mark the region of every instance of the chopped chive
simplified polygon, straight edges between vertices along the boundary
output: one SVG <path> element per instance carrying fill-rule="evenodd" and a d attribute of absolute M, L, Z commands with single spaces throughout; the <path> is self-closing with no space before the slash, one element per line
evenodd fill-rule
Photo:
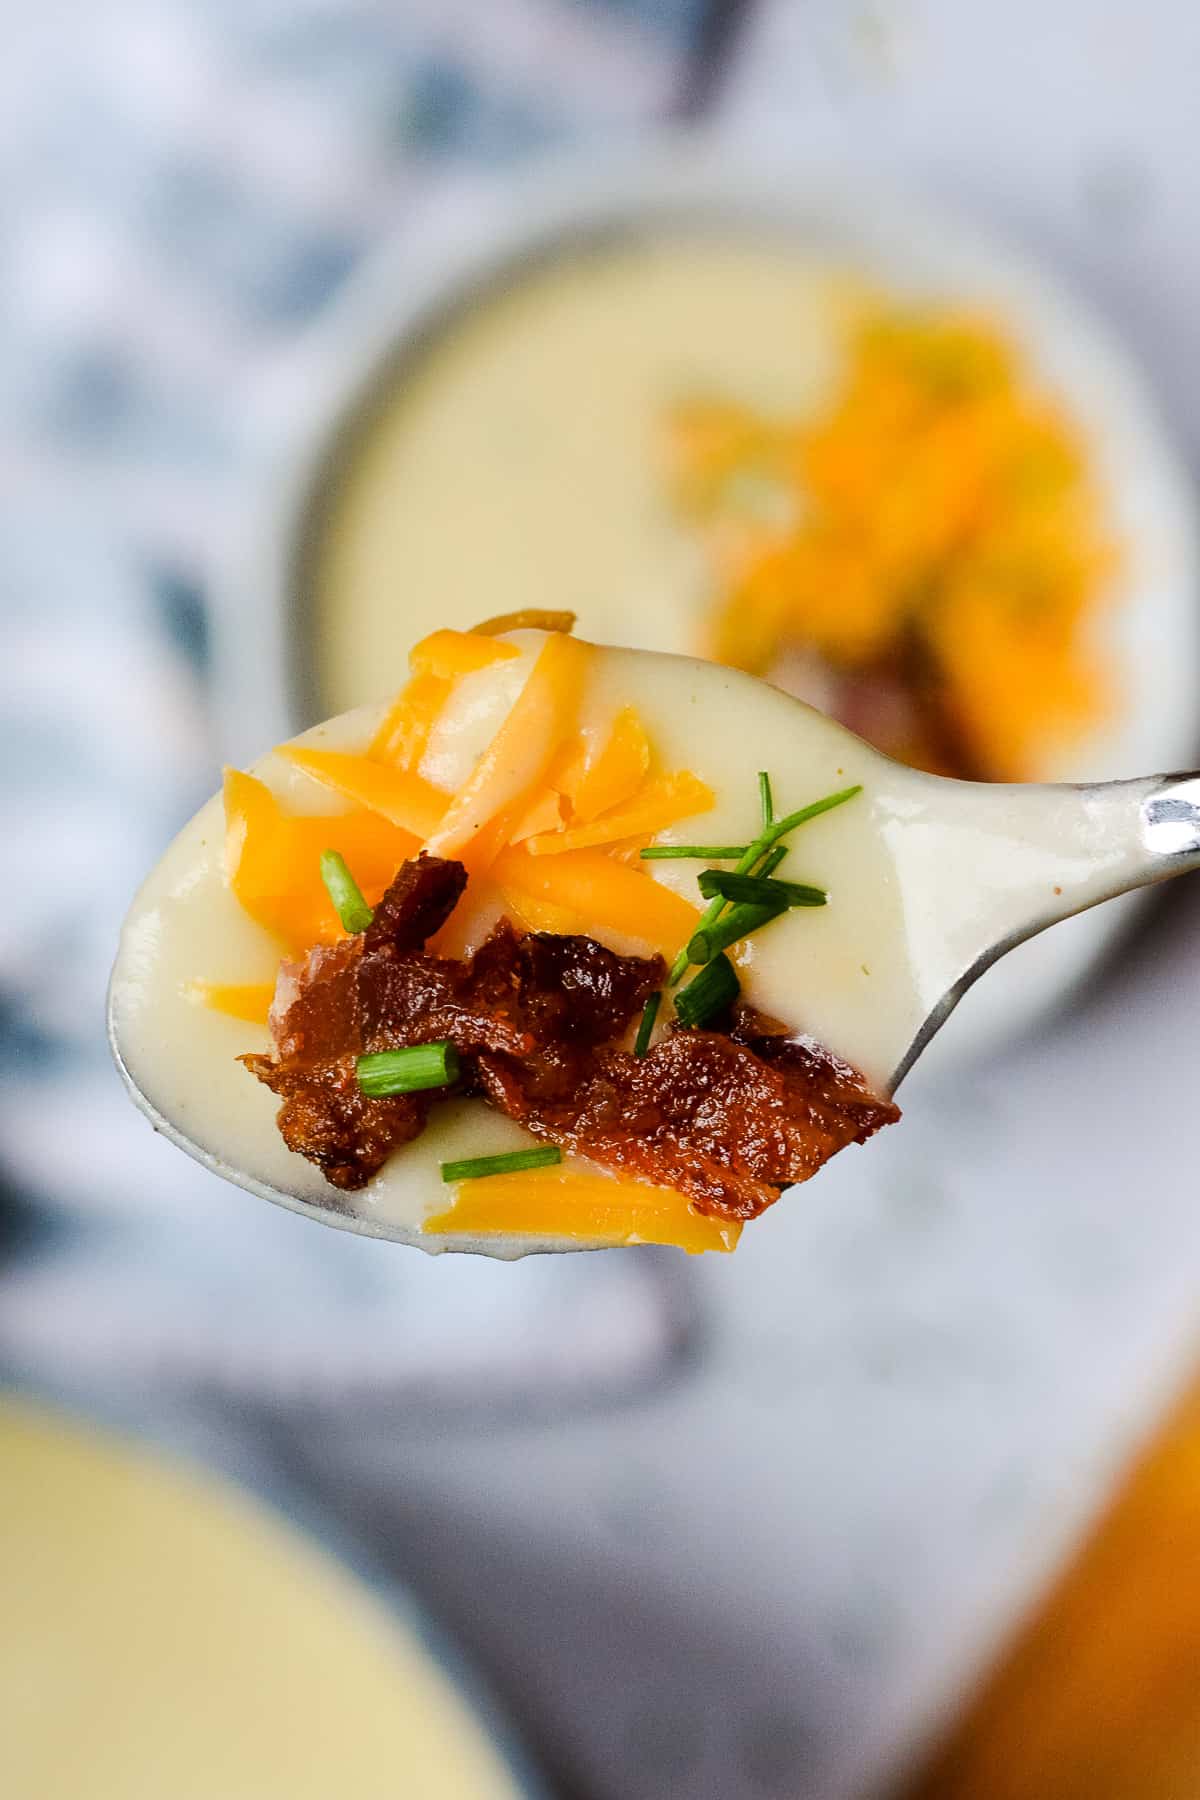
<path fill-rule="evenodd" d="M 357 1059 L 356 1074 L 360 1089 L 367 1097 L 384 1097 L 440 1087 L 454 1082 L 459 1076 L 459 1061 L 454 1047 L 448 1040 L 365 1055 Z"/>
<path fill-rule="evenodd" d="M 747 849 L 747 845 L 723 846 L 699 846 L 652 845 L 643 848 L 640 852 L 641 859 L 691 859 L 717 861 L 741 859 Z"/>
<path fill-rule="evenodd" d="M 765 771 L 758 771 L 758 780 L 763 828 L 771 826 L 774 819 L 773 799 L 769 773 Z"/>
<path fill-rule="evenodd" d="M 748 846 L 738 863 L 735 872 L 740 875 L 751 873 L 777 844 L 780 839 L 804 823 L 846 802 L 862 791 L 860 783 L 827 796 L 767 826 L 757 839 Z M 672 987 L 681 979 L 688 965 L 688 952 L 685 946 L 677 955 L 670 969 L 668 979 Z M 697 930 L 705 931 L 719 916 L 726 902 L 718 898 L 713 900 L 701 917 Z"/>
<path fill-rule="evenodd" d="M 660 1008 L 662 997 L 661 991 L 655 991 L 648 999 L 645 1004 L 636 1036 L 633 1054 L 640 1059 L 646 1055 L 657 1016 Z"/>
<path fill-rule="evenodd" d="M 755 869 L 754 874 L 763 880 L 769 878 L 787 856 L 789 847 L 785 844 L 779 844 L 774 847 L 763 859 L 760 865 Z"/>
<path fill-rule="evenodd" d="M 509 1172 L 517 1172 L 561 1163 L 562 1153 L 558 1146 L 548 1145 L 526 1150 L 441 1163 L 441 1175 L 443 1182 L 451 1183 Z"/>
<path fill-rule="evenodd" d="M 757 847 L 760 851 L 776 843 L 780 838 L 813 819 L 845 803 L 862 792 L 862 784 L 855 784 L 827 796 L 771 824 L 760 837 Z"/>
<path fill-rule="evenodd" d="M 770 878 L 766 875 L 743 876 L 719 871 L 706 871 L 697 878 L 701 894 L 706 898 L 720 897 L 726 900 L 767 906 L 781 904 L 790 907 L 817 907 L 827 903 L 828 895 L 824 890 L 814 886 Z"/>
<path fill-rule="evenodd" d="M 780 901 L 769 904 L 736 904 L 711 924 L 698 929 L 689 941 L 687 951 L 689 963 L 702 966 L 711 963 L 716 956 L 749 934 L 782 915 L 787 909 L 787 902 Z"/>
<path fill-rule="evenodd" d="M 356 933 L 366 930 L 373 920 L 373 910 L 368 906 L 343 857 L 337 850 L 327 849 L 320 854 L 320 871 L 322 880 L 342 924 L 348 933 Z"/>
<path fill-rule="evenodd" d="M 736 973 L 728 958 L 720 953 L 704 966 L 675 996 L 675 1011 L 681 1023 L 689 1027 L 696 1027 L 724 1012 L 737 998 L 740 988 Z"/>

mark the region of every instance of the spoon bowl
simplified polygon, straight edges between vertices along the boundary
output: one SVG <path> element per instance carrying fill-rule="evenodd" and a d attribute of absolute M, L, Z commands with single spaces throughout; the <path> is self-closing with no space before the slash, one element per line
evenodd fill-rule
<path fill-rule="evenodd" d="M 1106 900 L 1189 870 L 1200 862 L 1200 775 L 1182 774 L 1090 785 L 982 785 L 929 775 L 895 764 L 808 706 L 735 670 L 644 652 L 593 649 L 588 701 L 608 716 L 629 703 L 650 723 L 664 767 L 693 770 L 714 792 L 712 808 L 657 834 L 655 848 L 744 844 L 758 829 L 756 770 L 770 769 L 779 815 L 852 785 L 856 798 L 809 821 L 790 837 L 782 876 L 828 890 L 828 906 L 790 911 L 736 948 L 745 996 L 762 1011 L 804 1032 L 860 1070 L 878 1094 L 894 1092 L 973 983 L 1002 955 L 1046 928 Z M 535 1250 L 600 1247 L 576 1238 L 515 1236 L 438 1240 L 420 1229 L 442 1162 L 528 1147 L 528 1133 L 477 1101 L 448 1101 L 435 1109 L 425 1130 L 359 1192 L 342 1192 L 285 1146 L 274 1127 L 275 1099 L 237 1064 L 239 1053 L 266 1047 L 265 1029 L 195 1005 L 194 980 L 272 981 L 280 946 L 241 910 L 224 875 L 224 822 L 219 798 L 202 810 L 170 848 L 130 909 L 110 987 L 108 1025 L 114 1057 L 133 1098 L 152 1124 L 205 1166 L 251 1191 L 330 1224 L 435 1250 L 453 1247 L 514 1257 Z M 432 739 L 421 768 L 446 795 L 459 792 L 545 639 L 540 632 L 515 632 L 520 658 L 508 664 L 502 696 L 488 670 L 465 677 L 456 692 L 457 711 Z M 339 807 L 293 760 L 274 752 L 255 767 L 288 811 L 326 813 L 336 838 Z M 364 708 L 317 728 L 296 742 L 311 749 L 358 752 L 374 737 L 383 708 Z M 660 886 L 694 905 L 701 860 L 684 856 L 640 864 Z"/>

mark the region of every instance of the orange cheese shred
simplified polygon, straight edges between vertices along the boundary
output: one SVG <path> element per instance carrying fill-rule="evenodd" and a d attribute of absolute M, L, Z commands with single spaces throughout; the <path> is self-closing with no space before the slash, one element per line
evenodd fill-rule
<path fill-rule="evenodd" d="M 369 757 L 406 770 L 418 770 L 432 729 L 451 691 L 453 683 L 450 679 L 426 671 L 412 676 L 387 712 L 369 747 Z"/>
<path fill-rule="evenodd" d="M 564 824 L 564 803 L 562 795 L 552 787 L 548 786 L 540 791 L 511 826 L 509 834 L 510 843 L 520 843 L 541 834 L 560 832 Z"/>
<path fill-rule="evenodd" d="M 410 653 L 409 664 L 413 675 L 427 674 L 449 680 L 486 668 L 496 663 L 516 659 L 521 653 L 519 647 L 480 632 L 465 632 L 445 628 L 434 631 L 419 642 Z"/>
<path fill-rule="evenodd" d="M 266 1025 L 275 987 L 270 983 L 217 983 L 200 979 L 187 982 L 184 992 L 193 1002 L 247 1023 Z"/>
<path fill-rule="evenodd" d="M 361 810 L 325 817 L 284 816 L 272 791 L 257 778 L 231 768 L 225 773 L 226 869 L 230 886 L 245 911 L 292 950 L 303 950 L 318 942 L 331 942 L 346 935 L 320 876 L 320 854 L 331 848 L 342 854 L 369 904 L 377 902 L 401 863 L 418 852 L 420 840 L 375 813 Z"/>
<path fill-rule="evenodd" d="M 522 907 L 552 907 L 561 923 L 554 928 L 600 936 L 610 932 L 671 957 L 694 931 L 700 910 L 651 877 L 594 849 L 575 850 L 552 856 L 532 857 L 524 846 L 506 848 L 495 859 L 491 872 L 512 911 L 521 917 Z"/>
<path fill-rule="evenodd" d="M 535 629 L 568 634 L 573 631 L 577 615 L 571 611 L 528 608 L 492 617 L 472 627 L 472 635 L 490 636 L 522 629 Z"/>
<path fill-rule="evenodd" d="M 555 755 L 575 728 L 591 649 L 562 634 L 548 634 L 522 690 L 462 789 L 451 802 L 442 821 L 427 846 L 431 854 L 459 858 L 475 873 L 486 868 L 506 841 L 508 832 L 535 796 Z"/>
<path fill-rule="evenodd" d="M 533 856 L 548 856 L 636 839 L 647 839 L 671 825 L 711 809 L 715 802 L 713 791 L 689 771 L 684 771 L 647 782 L 636 797 L 590 824 L 532 837 L 526 847 Z"/>
<path fill-rule="evenodd" d="M 627 705 L 618 713 L 608 738 L 590 766 L 585 768 L 571 790 L 575 821 L 585 825 L 632 798 L 648 774 L 650 763 L 649 740 L 636 710 Z"/>
<path fill-rule="evenodd" d="M 448 797 L 412 771 L 381 763 L 367 756 L 317 749 L 301 744 L 284 744 L 276 752 L 325 786 L 423 840 L 433 834 L 447 809 Z"/>
<path fill-rule="evenodd" d="M 424 1233 L 486 1235 L 494 1233 L 562 1238 L 616 1246 L 643 1243 L 675 1245 L 694 1255 L 705 1251 L 730 1252 L 738 1245 L 741 1223 L 702 1216 L 691 1209 L 685 1197 L 674 1190 L 554 1169 L 470 1179 L 457 1184 L 452 1205 L 423 1223 Z"/>

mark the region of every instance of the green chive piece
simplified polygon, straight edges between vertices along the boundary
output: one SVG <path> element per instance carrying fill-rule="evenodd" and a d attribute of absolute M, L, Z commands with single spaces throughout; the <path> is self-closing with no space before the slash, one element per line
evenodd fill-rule
<path fill-rule="evenodd" d="M 343 857 L 337 850 L 327 849 L 320 854 L 320 869 L 321 877 L 335 909 L 346 931 L 353 934 L 366 930 L 373 920 L 373 910 L 368 906 Z"/>
<path fill-rule="evenodd" d="M 769 847 L 796 828 L 852 799 L 863 791 L 861 784 L 856 784 L 829 795 L 779 820 L 774 821 L 764 832 L 758 841 L 759 850 Z"/>
<path fill-rule="evenodd" d="M 860 783 L 825 797 L 794 813 L 772 823 L 747 848 L 734 871 L 741 875 L 751 873 L 780 839 L 804 823 L 846 802 L 863 791 Z M 668 982 L 673 986 L 681 979 L 688 965 L 688 953 L 686 947 L 678 953 L 669 972 Z M 705 931 L 719 916 L 726 902 L 715 898 L 701 917 L 697 930 Z"/>
<path fill-rule="evenodd" d="M 724 1012 L 737 998 L 740 987 L 734 967 L 724 954 L 719 954 L 704 966 L 675 996 L 675 1012 L 682 1025 L 695 1027 Z"/>
<path fill-rule="evenodd" d="M 762 821 L 764 828 L 768 827 L 773 823 L 774 817 L 773 799 L 769 773 L 765 771 L 759 771 L 758 776 Z"/>
<path fill-rule="evenodd" d="M 688 859 L 715 861 L 731 861 L 740 859 L 746 853 L 747 845 L 725 846 L 699 846 L 651 845 L 640 850 L 640 857 L 647 860 Z"/>
<path fill-rule="evenodd" d="M 760 879 L 768 879 L 787 856 L 789 847 L 785 844 L 778 844 L 770 851 L 753 871 L 754 876 Z"/>
<path fill-rule="evenodd" d="M 360 1089 L 367 1097 L 384 1097 L 446 1086 L 458 1079 L 459 1062 L 453 1043 L 442 1041 L 365 1055 L 357 1059 L 356 1072 Z"/>
<path fill-rule="evenodd" d="M 655 991 L 646 1001 L 639 1025 L 635 1041 L 633 1054 L 640 1059 L 646 1055 L 657 1016 L 661 1005 L 662 997 L 661 991 Z"/>
<path fill-rule="evenodd" d="M 781 916 L 787 909 L 787 902 L 776 902 L 768 905 L 736 904 L 710 925 L 699 928 L 688 942 L 687 951 L 689 963 L 702 966 L 711 963 L 718 954 L 764 925 Z"/>
<path fill-rule="evenodd" d="M 706 898 L 720 897 L 726 900 L 768 906 L 779 904 L 791 907 L 815 907 L 827 904 L 828 894 L 818 887 L 771 878 L 765 875 L 743 876 L 717 871 L 706 871 L 697 878 L 701 894 Z"/>
<path fill-rule="evenodd" d="M 517 1172 L 557 1164 L 562 1161 L 562 1152 L 557 1146 L 548 1145 L 526 1150 L 441 1163 L 441 1175 L 443 1182 L 451 1183 L 510 1172 Z"/>

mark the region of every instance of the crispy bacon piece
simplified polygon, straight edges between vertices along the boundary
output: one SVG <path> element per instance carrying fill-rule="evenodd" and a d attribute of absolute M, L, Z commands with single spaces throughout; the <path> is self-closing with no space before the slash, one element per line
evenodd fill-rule
<path fill-rule="evenodd" d="M 477 1094 L 536 1134 L 608 1167 L 686 1193 L 698 1210 L 734 1219 L 751 1219 L 772 1203 L 783 1187 L 810 1177 L 830 1156 L 899 1117 L 896 1107 L 874 1095 L 858 1072 L 812 1041 L 787 1035 L 745 1007 L 724 1031 L 672 1030 L 642 1059 L 616 1047 L 666 974 L 662 958 L 621 957 L 586 936 L 520 935 L 503 919 L 476 954 L 462 961 L 431 956 L 422 947 L 450 914 L 466 882 L 460 864 L 423 856 L 401 868 L 366 932 L 281 967 L 270 1019 L 275 1054 L 241 1059 L 283 1100 L 278 1122 L 288 1146 L 313 1160 L 337 1187 L 361 1187 L 395 1148 L 421 1132 L 432 1094 L 369 1101 L 358 1091 L 354 1062 L 360 1054 L 447 1038 L 458 1050 L 463 1073 L 457 1091 Z"/>
<path fill-rule="evenodd" d="M 518 1062 L 485 1054 L 478 1058 L 481 1084 L 492 1103 L 539 1135 L 613 1169 L 686 1193 L 698 1211 L 744 1221 L 763 1212 L 786 1186 L 808 1179 L 832 1156 L 852 1142 L 862 1142 L 899 1116 L 897 1107 L 873 1094 L 857 1071 L 809 1040 L 755 1036 L 742 1040 L 714 1031 L 674 1030 L 641 1059 L 612 1049 L 595 1055 L 581 1083 L 552 1095 L 541 1094 Z"/>

